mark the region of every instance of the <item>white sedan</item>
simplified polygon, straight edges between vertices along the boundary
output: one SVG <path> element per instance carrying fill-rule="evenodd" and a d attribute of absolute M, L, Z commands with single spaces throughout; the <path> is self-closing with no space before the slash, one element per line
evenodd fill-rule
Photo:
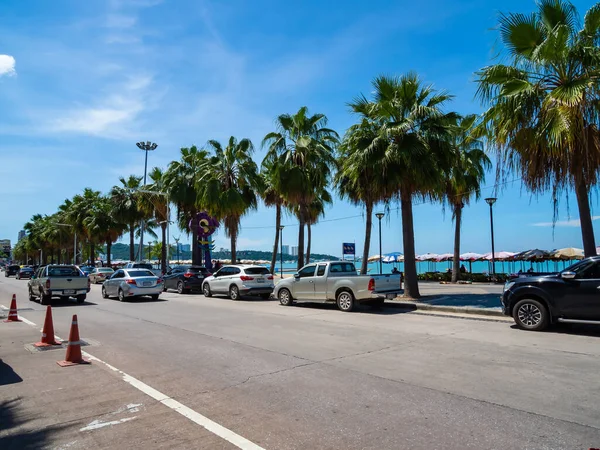
<path fill-rule="evenodd" d="M 113 268 L 107 267 L 100 267 L 94 269 L 91 273 L 90 271 L 89 278 L 91 283 L 102 283 L 107 279 L 111 277 L 114 272 Z"/>

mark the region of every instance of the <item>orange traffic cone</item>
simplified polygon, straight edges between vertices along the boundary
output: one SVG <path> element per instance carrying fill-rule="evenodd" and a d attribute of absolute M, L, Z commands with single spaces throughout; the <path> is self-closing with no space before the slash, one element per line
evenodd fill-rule
<path fill-rule="evenodd" d="M 21 322 L 21 321 L 18 317 L 17 307 L 16 302 L 16 294 L 13 294 L 9 313 L 8 318 L 3 322 Z"/>
<path fill-rule="evenodd" d="M 64 361 L 57 361 L 57 364 L 63 367 L 65 367 L 82 364 L 90 364 L 90 361 L 83 359 L 81 351 L 81 342 L 79 336 L 78 324 L 77 319 L 77 315 L 73 315 L 71 329 L 70 329 L 68 346 L 67 347 L 66 356 Z"/>
<path fill-rule="evenodd" d="M 36 347 L 46 347 L 50 346 L 61 345 L 61 343 L 55 341 L 53 323 L 51 307 L 49 304 L 47 308 L 42 334 L 41 341 L 34 344 L 32 344 Z"/>

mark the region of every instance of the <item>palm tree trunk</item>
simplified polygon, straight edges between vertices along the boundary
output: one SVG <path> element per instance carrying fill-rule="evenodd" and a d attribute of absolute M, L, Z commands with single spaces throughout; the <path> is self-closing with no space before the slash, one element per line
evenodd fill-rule
<path fill-rule="evenodd" d="M 91 264 L 95 264 L 95 244 L 96 243 L 92 242 L 90 244 L 90 254 L 89 259 L 91 263 Z"/>
<path fill-rule="evenodd" d="M 452 279 L 452 283 L 457 283 L 460 277 L 460 235 L 461 225 L 462 211 L 463 207 L 461 203 L 460 205 L 455 205 L 455 209 L 454 213 L 455 219 L 455 227 L 454 250 L 453 260 Z"/>
<path fill-rule="evenodd" d="M 166 233 L 166 229 L 167 223 L 162 223 L 164 224 L 161 224 L 162 239 L 161 258 L 161 270 L 162 274 L 165 274 L 167 270 L 167 250 Z"/>
<path fill-rule="evenodd" d="M 231 264 L 236 264 L 236 252 L 237 254 L 236 248 L 237 234 L 237 230 L 231 230 L 230 236 L 231 246 Z"/>
<path fill-rule="evenodd" d="M 274 244 L 270 269 L 271 274 L 274 274 L 279 244 L 280 231 L 279 228 L 281 224 L 281 206 L 278 202 L 276 205 L 276 221 L 275 232 L 276 230 Z"/>
<path fill-rule="evenodd" d="M 590 208 L 589 201 L 589 190 L 585 182 L 582 178 L 576 177 L 575 182 L 575 190 L 579 212 L 584 253 L 585 257 L 595 256 L 597 254 L 596 250 L 594 234 Z"/>
<path fill-rule="evenodd" d="M 405 278 L 404 287 L 404 297 L 411 299 L 416 299 L 420 298 L 417 275 L 414 242 L 414 232 L 412 206 L 412 192 L 404 192 L 401 189 L 401 209 L 403 237 Z"/>
<path fill-rule="evenodd" d="M 299 215 L 299 221 L 298 244 L 298 252 L 297 269 L 299 270 L 303 267 L 304 259 L 304 227 L 305 223 L 304 218 L 303 208 L 304 207 L 300 206 Z"/>
<path fill-rule="evenodd" d="M 106 260 L 107 266 L 111 267 L 111 256 L 112 242 L 110 239 L 106 241 L 106 250 L 107 248 L 106 255 Z"/>
<path fill-rule="evenodd" d="M 130 261 L 135 261 L 134 243 L 135 241 L 135 224 L 130 222 L 129 227 L 130 236 L 129 257 Z"/>
<path fill-rule="evenodd" d="M 366 221 L 365 238 L 361 268 L 361 274 L 363 275 L 367 274 L 369 253 L 370 249 L 370 245 L 372 228 L 372 218 L 373 202 L 366 202 Z"/>
<path fill-rule="evenodd" d="M 306 256 L 306 260 L 305 264 L 309 264 L 310 263 L 311 245 L 311 223 L 307 221 L 307 245 Z"/>

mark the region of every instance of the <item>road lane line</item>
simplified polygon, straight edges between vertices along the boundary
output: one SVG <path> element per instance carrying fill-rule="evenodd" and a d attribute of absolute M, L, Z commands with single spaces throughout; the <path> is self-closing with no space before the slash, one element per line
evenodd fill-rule
<path fill-rule="evenodd" d="M 221 425 L 172 398 L 104 361 L 82 350 L 82 355 L 92 360 L 101 363 L 113 371 L 118 373 L 122 376 L 122 380 L 176 412 L 212 433 L 229 442 L 241 450 L 265 450 L 265 449 Z M 36 324 L 26 319 L 19 316 L 19 318 L 29 325 L 35 327 Z M 65 341 L 58 336 L 55 336 L 57 340 Z M 4 306 L 0 305 L 1 309 L 9 309 Z"/>
<path fill-rule="evenodd" d="M 22 316 L 18 315 L 18 318 L 25 323 L 31 326 L 36 326 L 36 324 L 30 321 Z M 0 305 L 0 307 L 4 310 L 9 311 L 10 309 L 3 305 Z"/>

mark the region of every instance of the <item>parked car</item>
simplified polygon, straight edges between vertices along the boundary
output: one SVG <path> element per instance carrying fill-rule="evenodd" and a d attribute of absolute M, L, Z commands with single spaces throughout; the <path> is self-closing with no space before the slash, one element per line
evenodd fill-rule
<path fill-rule="evenodd" d="M 7 265 L 5 269 L 5 277 L 16 276 L 19 270 L 20 270 L 20 266 L 18 265 Z"/>
<path fill-rule="evenodd" d="M 115 296 L 121 301 L 125 301 L 125 299 L 143 296 L 149 296 L 154 300 L 158 300 L 160 293 L 162 293 L 164 288 L 164 283 L 163 279 L 156 276 L 150 270 L 141 268 L 129 268 L 127 269 L 119 269 L 108 279 L 102 284 L 102 294 L 103 298 L 109 298 Z"/>
<path fill-rule="evenodd" d="M 90 273 L 94 271 L 95 267 L 93 266 L 80 266 L 79 269 L 87 276 L 89 276 Z"/>
<path fill-rule="evenodd" d="M 225 265 L 212 275 L 205 278 L 202 287 L 203 293 L 205 297 L 210 297 L 215 294 L 224 294 L 233 300 L 238 300 L 243 296 L 259 296 L 264 299 L 268 299 L 272 294 L 274 287 L 273 277 L 267 268 L 263 266 L 249 265 Z"/>
<path fill-rule="evenodd" d="M 556 274 L 509 280 L 505 285 L 502 300 L 504 314 L 513 317 L 518 327 L 526 330 L 539 331 L 556 322 L 600 324 L 600 256 L 595 256 L 581 261 Z"/>
<path fill-rule="evenodd" d="M 40 303 L 44 305 L 50 303 L 52 298 L 59 297 L 64 300 L 74 296 L 80 304 L 86 300 L 86 295 L 90 290 L 89 278 L 76 266 L 72 265 L 50 265 L 40 267 L 28 282 L 29 300 L 32 301 L 39 297 Z"/>
<path fill-rule="evenodd" d="M 173 267 L 163 278 L 164 280 L 164 287 L 165 291 L 169 289 L 176 289 L 179 294 L 186 294 L 194 290 L 202 291 L 202 285 L 205 278 L 211 275 L 210 271 L 202 266 L 185 265 Z"/>
<path fill-rule="evenodd" d="M 386 298 L 395 298 L 401 291 L 401 274 L 372 275 L 358 275 L 353 263 L 340 261 L 310 264 L 305 266 L 297 273 L 293 277 L 284 279 L 277 283 L 274 294 L 283 306 L 289 306 L 296 302 L 336 303 L 339 309 L 347 312 L 352 311 L 357 303 L 383 304 Z"/>
<path fill-rule="evenodd" d="M 30 279 L 35 271 L 30 267 L 20 267 L 19 270 L 16 275 L 16 279 Z"/>
<path fill-rule="evenodd" d="M 89 274 L 90 282 L 95 284 L 102 283 L 114 273 L 113 269 L 109 267 L 99 267 L 93 269 Z"/>

